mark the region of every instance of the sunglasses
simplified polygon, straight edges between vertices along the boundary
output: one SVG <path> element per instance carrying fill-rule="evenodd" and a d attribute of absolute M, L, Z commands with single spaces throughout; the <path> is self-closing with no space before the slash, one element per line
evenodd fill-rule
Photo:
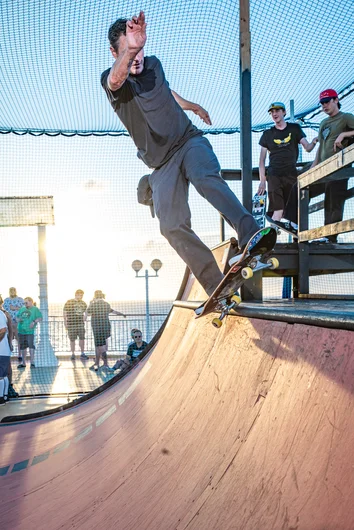
<path fill-rule="evenodd" d="M 322 99 L 320 102 L 321 106 L 322 105 L 331 101 L 333 98 L 324 98 L 326 99 Z"/>
<path fill-rule="evenodd" d="M 141 335 L 134 335 L 133 338 L 140 338 L 143 336 Z"/>

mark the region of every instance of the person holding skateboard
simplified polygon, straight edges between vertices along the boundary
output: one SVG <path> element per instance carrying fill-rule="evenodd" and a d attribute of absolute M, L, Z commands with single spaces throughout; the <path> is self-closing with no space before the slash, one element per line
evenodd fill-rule
<path fill-rule="evenodd" d="M 303 146 L 307 152 L 311 152 L 314 148 L 318 138 L 314 138 L 310 144 L 306 139 L 306 135 L 298 124 L 285 122 L 286 108 L 283 102 L 274 102 L 269 105 L 268 111 L 274 123 L 274 126 L 264 131 L 259 142 L 261 149 L 259 161 L 259 172 L 260 182 L 258 190 L 258 196 L 266 193 L 266 180 L 268 182 L 269 212 L 273 212 L 271 219 L 267 217 L 269 221 L 276 225 L 281 221 L 286 204 L 293 185 L 297 180 L 297 171 L 296 166 L 299 150 L 299 143 Z M 267 153 L 269 153 L 269 164 L 266 178 L 266 173 L 265 164 Z"/>
<path fill-rule="evenodd" d="M 200 194 L 214 206 L 237 232 L 240 246 L 244 248 L 259 228 L 253 217 L 241 204 L 220 175 L 220 165 L 209 142 L 200 130 L 192 124 L 184 111 L 192 111 L 207 125 L 212 124 L 208 112 L 198 104 L 188 101 L 169 88 L 161 63 L 156 56 L 143 57 L 146 40 L 146 29 L 145 14 L 141 11 L 138 16 L 128 19 L 118 19 L 109 29 L 110 50 L 115 60 L 113 66 L 102 73 L 101 82 L 110 103 L 132 138 L 138 150 L 138 157 L 153 171 L 149 178 L 156 215 L 160 223 L 160 231 L 188 266 L 209 296 L 224 278 L 210 250 L 191 229 L 191 214 L 188 203 L 188 189 L 191 182 Z"/>

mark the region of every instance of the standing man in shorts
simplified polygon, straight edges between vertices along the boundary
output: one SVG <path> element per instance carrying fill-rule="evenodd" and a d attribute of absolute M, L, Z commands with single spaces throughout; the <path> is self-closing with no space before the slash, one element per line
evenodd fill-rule
<path fill-rule="evenodd" d="M 85 323 L 87 319 L 87 305 L 83 300 L 84 290 L 78 289 L 75 293 L 75 298 L 67 301 L 64 306 L 63 312 L 64 320 L 64 324 L 67 331 L 70 342 L 71 354 L 71 360 L 75 360 L 75 342 L 78 337 L 79 340 L 79 345 L 81 352 L 80 358 L 87 361 L 88 357 L 84 352 L 85 330 Z"/>
<path fill-rule="evenodd" d="M 111 326 L 109 318 L 109 314 L 126 317 L 124 314 L 116 310 L 112 309 L 109 303 L 105 301 L 105 294 L 100 290 L 96 290 L 94 294 L 94 298 L 90 303 L 88 310 L 88 312 L 91 316 L 91 327 L 94 335 L 95 353 L 95 363 L 90 369 L 98 370 L 100 366 L 100 357 L 103 361 L 103 370 L 112 371 L 113 369 L 108 366 L 107 352 L 108 350 L 108 339 L 111 335 Z"/>
<path fill-rule="evenodd" d="M 8 379 L 9 372 L 10 360 L 11 352 L 8 339 L 8 329 L 7 320 L 6 316 L 4 312 L 0 310 L 0 406 L 5 405 L 7 399 L 9 386 L 9 377 Z"/>
<path fill-rule="evenodd" d="M 28 347 L 30 354 L 30 364 L 31 368 L 35 368 L 34 357 L 35 348 L 34 341 L 34 334 L 37 324 L 42 321 L 42 315 L 39 309 L 35 305 L 33 299 L 29 297 L 24 298 L 25 305 L 19 311 L 17 315 L 18 327 L 19 344 L 22 361 L 18 366 L 19 370 L 26 367 L 26 352 Z"/>
<path fill-rule="evenodd" d="M 316 144 L 318 138 L 314 138 L 310 144 L 306 139 L 306 135 L 298 124 L 285 122 L 286 108 L 283 102 L 274 102 L 270 104 L 268 111 L 274 123 L 274 126 L 264 131 L 259 142 L 261 149 L 259 161 L 259 172 L 260 182 L 258 193 L 260 195 L 264 194 L 266 190 L 266 181 L 268 181 L 268 186 L 269 206 L 268 211 L 272 213 L 271 221 L 277 225 L 282 218 L 285 207 L 293 185 L 297 182 L 297 173 L 296 164 L 299 152 L 299 143 L 303 146 L 307 152 L 311 152 Z M 269 164 L 266 178 L 266 173 L 265 164 L 267 153 L 269 153 Z"/>
<path fill-rule="evenodd" d="M 220 175 L 220 166 L 209 142 L 200 130 L 192 124 L 185 111 L 191 111 L 207 124 L 212 124 L 208 112 L 198 104 L 188 101 L 169 88 L 161 63 L 156 56 L 143 57 L 146 40 L 146 26 L 144 12 L 129 19 L 118 19 L 109 29 L 110 50 L 115 60 L 113 66 L 102 73 L 101 82 L 111 106 L 127 129 L 138 150 L 138 157 L 153 171 L 149 178 L 156 215 L 160 222 L 160 231 L 187 265 L 209 296 L 224 278 L 210 250 L 191 229 L 191 214 L 188 202 L 189 183 L 193 184 L 199 194 L 218 210 L 238 234 L 239 244 L 242 250 L 259 228 L 253 217 L 241 204 Z"/>
<path fill-rule="evenodd" d="M 10 336 L 10 342 L 15 338 L 17 342 L 18 346 L 18 351 L 20 350 L 19 346 L 18 333 L 18 323 L 16 317 L 17 313 L 20 308 L 24 306 L 24 299 L 17 295 L 17 291 L 15 287 L 9 287 L 9 296 L 4 300 L 3 307 L 6 312 L 11 316 L 12 324 L 12 331 Z M 19 361 L 21 361 L 20 354 L 19 356 Z"/>

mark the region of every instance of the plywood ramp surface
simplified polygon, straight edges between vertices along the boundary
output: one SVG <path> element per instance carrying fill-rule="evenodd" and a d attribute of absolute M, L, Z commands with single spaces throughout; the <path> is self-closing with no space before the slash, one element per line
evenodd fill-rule
<path fill-rule="evenodd" d="M 1 427 L 0 485 L 1 505 L 1 527 L 21 530 L 58 529 L 96 529 L 142 530 L 146 529 L 247 530 L 352 530 L 354 526 L 353 486 L 354 482 L 354 381 L 353 332 L 234 317 L 229 317 L 220 331 L 212 327 L 211 316 L 195 320 L 192 311 L 174 307 L 166 328 L 153 353 L 123 380 L 101 395 L 65 413 L 30 423 Z"/>

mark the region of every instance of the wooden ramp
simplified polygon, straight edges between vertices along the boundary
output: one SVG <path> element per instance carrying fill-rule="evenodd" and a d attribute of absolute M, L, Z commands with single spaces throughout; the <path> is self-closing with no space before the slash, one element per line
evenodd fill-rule
<path fill-rule="evenodd" d="M 155 530 L 179 529 L 254 530 L 352 530 L 354 526 L 354 504 L 353 499 L 354 469 L 352 458 L 354 451 L 354 332 L 299 324 L 230 317 L 219 331 L 210 324 L 212 316 L 195 320 L 192 311 L 175 306 L 155 350 L 121 381 L 100 395 L 68 411 L 35 421 L 0 427 L 1 444 L 0 465 L 1 527 L 22 530 L 84 529 Z M 203 298 L 197 287 L 192 286 L 192 295 Z"/>

